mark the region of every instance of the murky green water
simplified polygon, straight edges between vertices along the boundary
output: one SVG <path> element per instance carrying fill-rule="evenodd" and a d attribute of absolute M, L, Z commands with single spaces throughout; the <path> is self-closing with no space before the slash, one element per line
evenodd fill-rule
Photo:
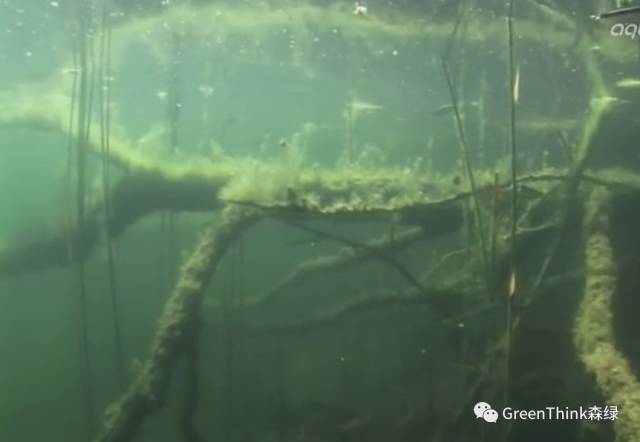
<path fill-rule="evenodd" d="M 193 1 L 3 0 L 0 9 L 0 442 L 125 441 L 351 442 L 500 441 L 640 441 L 637 331 L 637 220 L 640 204 L 640 155 L 637 148 L 639 91 L 637 14 L 633 2 L 529 0 L 503 1 Z"/>

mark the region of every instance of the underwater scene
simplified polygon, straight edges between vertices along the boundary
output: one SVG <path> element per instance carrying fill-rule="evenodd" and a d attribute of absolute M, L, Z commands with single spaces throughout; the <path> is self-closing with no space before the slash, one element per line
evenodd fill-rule
<path fill-rule="evenodd" d="M 640 1 L 579 0 L 0 0 L 0 442 L 640 442 Z"/>

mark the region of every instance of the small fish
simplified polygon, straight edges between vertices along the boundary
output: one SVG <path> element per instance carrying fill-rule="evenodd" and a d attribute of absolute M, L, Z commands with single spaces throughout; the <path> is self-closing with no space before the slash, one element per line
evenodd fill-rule
<path fill-rule="evenodd" d="M 515 271 L 512 271 L 510 275 L 509 284 L 509 293 L 508 291 L 509 297 L 510 297 L 516 294 L 516 276 Z"/>
<path fill-rule="evenodd" d="M 351 121 L 353 123 L 357 121 L 361 115 L 366 115 L 383 109 L 383 107 L 379 105 L 363 101 L 357 100 L 352 100 L 346 104 L 346 108 L 343 114 L 343 116 L 347 121 Z"/>
<path fill-rule="evenodd" d="M 157 91 L 156 96 L 159 100 L 164 100 L 168 97 L 168 93 L 166 91 L 160 90 L 161 91 Z"/>
<path fill-rule="evenodd" d="M 353 112 L 356 113 L 371 112 L 379 110 L 383 108 L 382 106 L 364 101 L 354 100 L 350 102 L 349 101 L 348 105 Z"/>
<path fill-rule="evenodd" d="M 443 104 L 443 105 L 437 108 L 431 112 L 433 116 L 441 116 L 446 115 L 455 111 L 455 106 L 452 104 Z M 480 106 L 480 102 L 476 100 L 469 103 L 468 104 L 470 107 L 477 108 Z M 460 106 L 459 104 L 459 109 L 461 109 Z M 461 114 L 462 116 L 462 112 L 461 110 Z"/>
<path fill-rule="evenodd" d="M 69 68 L 64 68 L 60 71 L 64 74 L 73 75 L 77 75 L 80 73 L 80 69 L 79 68 L 71 67 L 67 67 Z"/>
<path fill-rule="evenodd" d="M 203 84 L 198 87 L 198 91 L 205 97 L 209 97 L 210 96 L 214 93 L 215 89 L 213 87 L 206 85 Z"/>
<path fill-rule="evenodd" d="M 590 100 L 590 105 L 593 107 L 605 107 L 629 103 L 627 100 L 624 100 L 617 97 L 611 96 L 601 96 L 603 97 L 598 97 Z"/>
<path fill-rule="evenodd" d="M 453 177 L 452 182 L 453 185 L 458 186 L 461 184 L 462 180 L 460 176 L 461 175 L 457 175 Z"/>
<path fill-rule="evenodd" d="M 410 425 L 416 418 L 417 417 L 414 410 L 410 409 L 405 413 L 405 414 L 398 419 L 395 426 L 398 428 L 404 428 Z"/>
<path fill-rule="evenodd" d="M 320 243 L 326 240 L 326 237 L 319 235 L 313 235 L 308 237 L 300 239 L 292 240 L 286 242 L 285 244 L 289 246 L 307 246 L 314 247 Z"/>
<path fill-rule="evenodd" d="M 617 82 L 616 86 L 620 88 L 640 88 L 640 79 L 636 79 L 628 78 L 629 79 L 624 79 Z"/>
<path fill-rule="evenodd" d="M 371 415 L 356 415 L 351 418 L 347 420 L 338 426 L 339 430 L 347 432 L 360 429 L 364 427 L 368 424 L 371 419 Z"/>
<path fill-rule="evenodd" d="M 432 115 L 436 116 L 440 116 L 448 114 L 454 111 L 455 107 L 451 104 L 445 104 L 432 111 Z"/>
<path fill-rule="evenodd" d="M 518 66 L 516 70 L 516 72 L 513 89 L 513 99 L 515 104 L 517 104 L 519 100 L 520 80 L 520 67 Z"/>
<path fill-rule="evenodd" d="M 592 15 L 589 17 L 595 20 L 599 20 L 605 18 L 617 17 L 636 13 L 640 13 L 640 6 L 633 6 L 629 7 L 619 8 L 597 14 Z"/>

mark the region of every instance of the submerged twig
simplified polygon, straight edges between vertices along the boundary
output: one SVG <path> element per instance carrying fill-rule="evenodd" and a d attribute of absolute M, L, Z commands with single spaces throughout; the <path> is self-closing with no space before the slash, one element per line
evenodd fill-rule
<path fill-rule="evenodd" d="M 351 315 L 359 313 L 391 307 L 398 307 L 416 305 L 424 305 L 432 307 L 439 317 L 449 325 L 451 325 L 443 311 L 447 309 L 442 305 L 459 300 L 461 293 L 451 289 L 429 287 L 418 291 L 414 288 L 401 293 L 371 295 L 358 298 L 344 304 L 330 311 L 309 318 L 279 323 L 253 323 L 249 322 L 241 324 L 243 328 L 261 333 L 295 333 L 309 331 L 317 328 L 334 324 Z"/>
<path fill-rule="evenodd" d="M 387 263 L 394 268 L 406 279 L 408 283 L 424 295 L 427 294 L 423 286 L 411 273 L 408 269 L 396 260 L 385 253 L 366 244 L 336 235 L 305 225 L 288 220 L 281 220 L 285 223 L 290 225 L 315 234 L 324 237 L 343 243 L 355 248 L 360 248 L 365 250 L 372 255 Z"/>
<path fill-rule="evenodd" d="M 393 239 L 387 237 L 366 243 L 369 249 L 351 247 L 342 249 L 332 255 L 318 257 L 301 263 L 277 284 L 264 294 L 248 300 L 243 303 L 243 308 L 272 303 L 278 299 L 279 295 L 289 287 L 302 282 L 307 278 L 314 274 L 344 269 L 359 264 L 373 256 L 368 249 L 378 250 L 381 253 L 388 253 L 392 256 L 395 251 L 401 250 L 426 237 L 422 228 L 416 228 L 394 235 Z"/>

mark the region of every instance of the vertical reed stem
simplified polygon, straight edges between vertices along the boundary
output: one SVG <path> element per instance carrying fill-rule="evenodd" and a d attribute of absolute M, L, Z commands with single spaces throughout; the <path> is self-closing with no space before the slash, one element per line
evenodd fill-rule
<path fill-rule="evenodd" d="M 84 247 L 82 235 L 84 231 L 85 215 L 86 181 L 86 159 L 92 99 L 91 92 L 92 83 L 89 79 L 88 74 L 89 63 L 88 58 L 87 36 L 90 7 L 89 1 L 85 1 L 80 5 L 79 18 L 78 46 L 80 67 L 79 76 L 79 94 L 77 128 L 76 163 L 76 237 L 74 255 L 77 265 L 77 276 L 79 295 L 79 316 L 78 320 L 79 330 L 80 351 L 83 365 L 82 372 L 86 433 L 89 440 L 93 437 L 95 430 L 95 407 L 92 389 L 92 366 L 89 347 L 88 324 L 88 306 L 84 257 Z"/>
<path fill-rule="evenodd" d="M 508 406 L 510 398 L 511 366 L 511 356 L 513 341 L 513 302 L 517 289 L 516 237 L 517 209 L 517 154 L 516 131 L 516 98 L 515 94 L 516 80 L 513 34 L 514 8 L 515 0 L 510 0 L 507 24 L 508 35 L 509 93 L 509 115 L 511 170 L 511 226 L 510 249 L 510 268 L 509 285 L 506 304 L 506 330 L 505 334 L 506 342 L 505 369 L 504 402 L 504 406 Z M 510 431 L 510 425 L 507 425 L 505 432 L 507 439 Z"/>
<path fill-rule="evenodd" d="M 111 51 L 111 30 L 108 18 L 108 9 L 105 2 L 103 6 L 100 40 L 100 64 L 99 75 L 100 121 L 101 162 L 103 185 L 103 197 L 104 217 L 107 223 L 111 216 L 110 186 L 111 187 L 109 154 L 110 150 L 110 107 Z M 116 270 L 113 244 L 109 232 L 105 230 L 105 235 L 107 258 L 108 282 L 113 322 L 114 342 L 116 350 L 117 377 L 120 388 L 124 390 L 126 383 L 123 342 L 122 338 L 116 276 Z"/>

